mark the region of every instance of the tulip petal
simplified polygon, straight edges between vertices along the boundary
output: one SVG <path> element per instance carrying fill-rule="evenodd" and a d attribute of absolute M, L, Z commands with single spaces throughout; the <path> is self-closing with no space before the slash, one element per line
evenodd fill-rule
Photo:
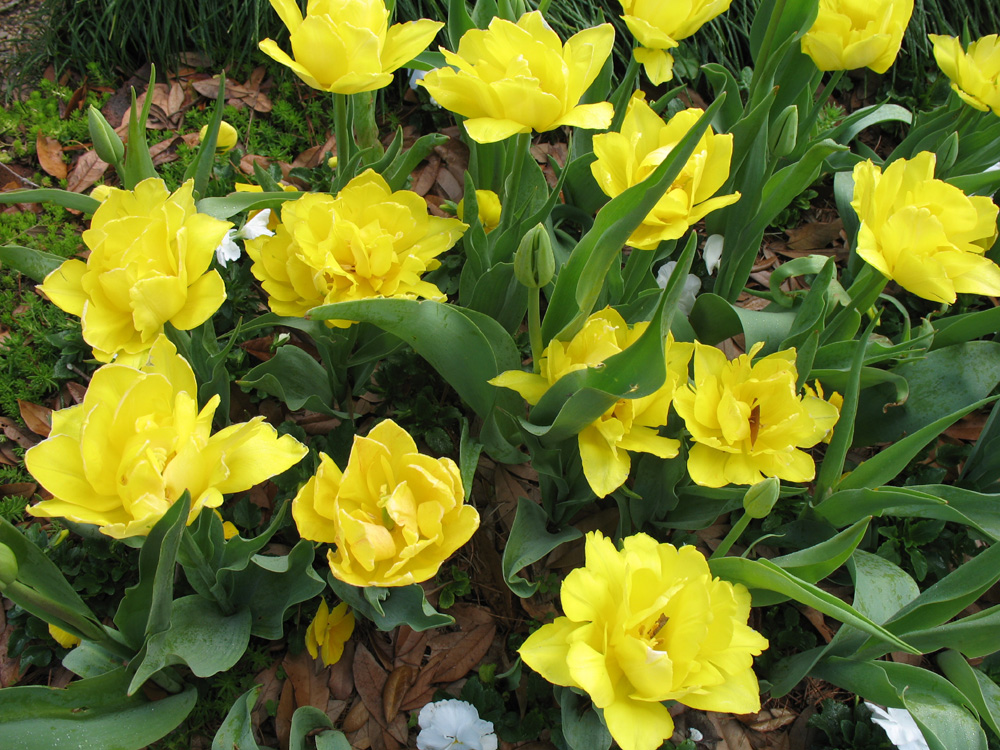
<path fill-rule="evenodd" d="M 61 309 L 75 316 L 82 316 L 84 307 L 88 297 L 82 288 L 81 281 L 87 270 L 87 264 L 77 259 L 69 259 L 45 277 L 44 282 L 37 287 L 42 290 L 51 302 Z"/>
<path fill-rule="evenodd" d="M 635 700 L 625 695 L 620 695 L 604 709 L 604 719 L 609 731 L 623 750 L 656 750 L 673 734 L 674 726 L 669 710 L 661 703 Z"/>
<path fill-rule="evenodd" d="M 213 270 L 203 275 L 187 288 L 184 305 L 169 319 L 172 325 L 180 330 L 190 330 L 200 325 L 210 318 L 221 306 L 226 298 L 225 284 L 218 272 Z"/>
<path fill-rule="evenodd" d="M 382 71 L 390 73 L 405 65 L 426 50 L 444 24 L 440 22 L 424 19 L 420 19 L 400 24 L 394 24 L 388 29 L 381 57 Z"/>

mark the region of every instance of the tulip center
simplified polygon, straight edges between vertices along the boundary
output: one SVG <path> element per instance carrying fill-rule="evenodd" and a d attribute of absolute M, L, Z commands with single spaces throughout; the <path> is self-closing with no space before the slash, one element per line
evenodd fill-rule
<path fill-rule="evenodd" d="M 752 447 L 754 445 L 757 439 L 760 426 L 760 403 L 753 405 L 749 418 L 750 442 Z"/>

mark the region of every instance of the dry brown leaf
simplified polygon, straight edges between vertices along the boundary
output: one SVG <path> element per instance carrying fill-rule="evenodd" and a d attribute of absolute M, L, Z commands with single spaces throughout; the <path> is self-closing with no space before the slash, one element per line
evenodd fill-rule
<path fill-rule="evenodd" d="M 17 401 L 21 417 L 28 429 L 38 435 L 44 437 L 48 437 L 51 429 L 52 413 L 53 410 L 45 406 L 18 399 Z"/>
<path fill-rule="evenodd" d="M 348 700 L 354 691 L 353 665 L 356 642 L 352 640 L 347 642 L 340 660 L 331 667 L 328 685 L 333 698 L 341 700 Z"/>
<path fill-rule="evenodd" d="M 254 679 L 254 684 L 261 685 L 261 689 L 257 703 L 252 712 L 252 725 L 257 728 L 268 716 L 267 703 L 278 703 L 284 681 L 277 677 L 280 661 L 275 661 L 271 666 L 258 674 Z"/>
<path fill-rule="evenodd" d="M 329 674 L 327 669 L 316 670 L 322 663 L 312 658 L 307 651 L 303 651 L 294 656 L 287 654 L 282 662 L 282 667 L 286 673 L 293 688 L 296 707 L 309 705 L 324 711 L 330 696 L 328 684 Z"/>
<path fill-rule="evenodd" d="M 86 392 L 86 387 L 74 381 L 69 381 L 64 386 L 75 404 L 78 404 L 82 403 Z"/>
<path fill-rule="evenodd" d="M 775 731 L 794 722 L 797 717 L 797 713 L 786 708 L 775 707 L 767 710 L 761 711 L 757 716 L 753 717 L 753 721 L 748 725 L 757 732 L 766 733 Z"/>
<path fill-rule="evenodd" d="M 358 731 L 367 724 L 370 717 L 370 713 L 362 701 L 358 700 L 352 707 L 345 718 L 341 728 L 345 733 L 349 733 Z"/>
<path fill-rule="evenodd" d="M 0 417 L 0 429 L 6 437 L 25 449 L 30 448 L 38 442 L 35 438 L 26 433 L 13 421 L 4 417 Z"/>
<path fill-rule="evenodd" d="M 296 167 L 313 168 L 318 166 L 324 161 L 325 155 L 328 151 L 336 155 L 336 138 L 332 134 L 323 144 L 312 147 L 301 153 L 292 163 L 292 168 Z"/>
<path fill-rule="evenodd" d="M 104 174 L 109 167 L 108 163 L 100 159 L 95 151 L 86 151 L 77 161 L 67 180 L 67 189 L 72 192 L 83 193 L 95 184 Z"/>
<path fill-rule="evenodd" d="M 418 632 L 406 625 L 402 625 L 397 629 L 395 647 L 395 666 L 406 664 L 416 667 L 421 665 L 426 648 L 428 637 L 428 632 Z"/>
<path fill-rule="evenodd" d="M 282 686 L 275 719 L 275 729 L 281 750 L 288 750 L 290 737 L 291 721 L 295 708 L 294 691 L 290 680 L 286 680 Z"/>
<path fill-rule="evenodd" d="M 464 187 L 449 170 L 444 169 L 438 171 L 436 182 L 444 196 L 456 203 L 462 200 L 464 196 Z"/>
<path fill-rule="evenodd" d="M 219 95 L 220 81 L 219 77 L 215 77 L 192 82 L 192 87 L 200 94 L 208 98 L 213 100 L 217 99 Z"/>
<path fill-rule="evenodd" d="M 415 681 L 418 669 L 409 665 L 403 665 L 396 668 L 388 675 L 383 691 L 383 706 L 385 721 L 391 723 L 398 713 L 406 693 Z"/>
<path fill-rule="evenodd" d="M 176 150 L 169 150 L 174 144 L 178 137 L 173 136 L 151 146 L 149 150 L 150 156 L 155 167 L 176 160 L 178 157 Z"/>
<path fill-rule="evenodd" d="M 721 740 L 716 746 L 716 750 L 753 750 L 747 731 L 740 722 L 734 719 L 730 715 L 707 712 L 708 718 Z"/>
<path fill-rule="evenodd" d="M 240 170 L 246 175 L 251 176 L 255 174 L 254 164 L 259 165 L 262 169 L 267 170 L 270 164 L 270 160 L 266 157 L 260 155 L 250 154 L 245 154 L 240 161 Z"/>
<path fill-rule="evenodd" d="M 28 499 L 33 497 L 38 487 L 37 483 L 13 483 L 9 484 L 0 484 L 0 497 L 21 497 Z"/>
<path fill-rule="evenodd" d="M 465 677 L 480 661 L 486 654 L 493 642 L 496 632 L 496 627 L 492 624 L 478 626 L 469 631 L 453 650 L 447 667 L 439 672 L 435 680 L 441 682 L 451 682 Z"/>
<path fill-rule="evenodd" d="M 68 172 L 67 165 L 62 159 L 62 148 L 58 140 L 44 135 L 39 128 L 36 140 L 36 151 L 39 163 L 46 173 L 58 179 L 66 179 Z"/>
<path fill-rule="evenodd" d="M 10 443 L 5 441 L 0 443 L 0 464 L 15 466 L 20 465 L 21 461 L 17 457 L 12 448 Z"/>
<path fill-rule="evenodd" d="M 382 727 L 386 726 L 382 696 L 388 676 L 385 670 L 380 666 L 375 658 L 365 646 L 360 644 L 356 647 L 353 666 L 353 672 L 355 687 L 362 700 L 372 716 Z"/>
<path fill-rule="evenodd" d="M 327 705 L 325 712 L 332 722 L 336 722 L 346 709 L 348 703 L 344 700 L 331 699 Z"/>
<path fill-rule="evenodd" d="M 405 716 L 401 714 L 397 714 L 393 720 L 389 724 L 384 733 L 387 748 L 394 748 L 400 746 L 395 743 L 401 743 L 405 746 L 408 740 L 408 731 L 407 722 Z M 389 741 L 392 737 L 392 742 Z"/>
<path fill-rule="evenodd" d="M 14 629 L 13 623 L 8 625 L 4 608 L 0 604 L 0 688 L 10 687 L 16 684 L 20 677 L 19 664 L 20 656 L 12 659 L 8 657 L 8 641 Z"/>
<path fill-rule="evenodd" d="M 824 615 L 819 611 L 807 606 L 800 606 L 799 609 L 803 614 L 816 629 L 824 639 L 826 643 L 830 643 L 835 633 L 826 623 Z"/>
<path fill-rule="evenodd" d="M 89 90 L 89 85 L 85 82 L 76 89 L 67 102 L 61 116 L 63 120 L 66 119 L 75 111 L 84 107 L 86 97 Z"/>
<path fill-rule="evenodd" d="M 809 223 L 797 228 L 786 230 L 789 240 L 787 244 L 789 249 L 796 251 L 802 251 L 817 250 L 829 248 L 834 241 L 840 238 L 843 227 L 842 220 L 838 218 L 834 221 Z"/>
<path fill-rule="evenodd" d="M 426 165 L 418 172 L 416 172 L 410 190 L 422 196 L 426 195 L 436 182 L 438 174 L 441 169 L 441 161 L 439 157 L 432 155 L 428 158 Z"/>

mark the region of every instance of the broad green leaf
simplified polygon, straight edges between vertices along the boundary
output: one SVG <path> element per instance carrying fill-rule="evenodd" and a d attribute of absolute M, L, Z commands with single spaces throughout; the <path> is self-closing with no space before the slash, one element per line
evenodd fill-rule
<path fill-rule="evenodd" d="M 131 115 L 128 126 L 129 135 L 126 149 L 123 175 L 124 189 L 133 190 L 139 182 L 149 178 L 156 178 L 157 174 L 150 155 L 146 134 L 146 124 L 155 88 L 155 68 L 151 73 L 143 106 L 141 112 L 137 112 L 137 104 L 135 88 L 131 88 Z"/>
<path fill-rule="evenodd" d="M 436 611 L 427 600 L 423 588 L 418 584 L 401 587 L 383 588 L 371 587 L 362 589 L 340 581 L 331 575 L 327 575 L 327 582 L 334 593 L 352 608 L 374 623 L 381 631 L 388 632 L 403 624 L 410 626 L 413 630 L 420 632 L 433 628 L 448 626 L 454 624 L 454 617 Z"/>
<path fill-rule="evenodd" d="M 871 126 L 885 122 L 901 122 L 909 124 L 914 120 L 911 112 L 903 107 L 895 104 L 882 103 L 862 108 L 854 112 L 843 120 L 833 129 L 823 135 L 842 144 L 847 144 L 862 131 Z"/>
<path fill-rule="evenodd" d="M 705 293 L 697 297 L 689 318 L 700 342 L 713 345 L 733 336 L 744 334 L 748 347 L 758 342 L 764 341 L 762 356 L 777 351 L 780 343 L 788 336 L 796 320 L 796 313 L 776 305 L 770 305 L 763 310 L 751 310 L 733 305 L 717 294 Z"/>
<path fill-rule="evenodd" d="M 62 661 L 63 666 L 75 674 L 83 678 L 97 677 L 108 673 L 122 666 L 123 662 L 123 657 L 110 651 L 91 641 L 83 640 L 78 645 L 67 652 Z"/>
<path fill-rule="evenodd" d="M 254 737 L 252 722 L 250 714 L 259 696 L 262 686 L 256 685 L 237 699 L 231 708 L 214 738 L 212 745 L 212 750 L 260 750 Z"/>
<path fill-rule="evenodd" d="M 727 95 L 726 104 L 720 109 L 712 123 L 713 129 L 720 133 L 728 133 L 732 127 L 744 115 L 739 90 L 739 85 L 731 72 L 723 66 L 716 63 L 707 63 L 702 65 L 701 69 L 712 86 L 716 97 L 723 93 Z"/>
<path fill-rule="evenodd" d="M 826 541 L 805 549 L 771 559 L 772 564 L 777 565 L 798 578 L 811 583 L 815 583 L 830 575 L 848 560 L 862 540 L 871 518 L 864 518 Z"/>
<path fill-rule="evenodd" d="M 935 350 L 970 341 L 996 332 L 1000 327 L 1000 307 L 992 307 L 987 309 L 969 313 L 951 316 L 933 321 L 934 337 L 930 349 Z"/>
<path fill-rule="evenodd" d="M 39 283 L 43 282 L 47 275 L 62 265 L 64 259 L 53 254 L 26 247 L 14 245 L 0 246 L 0 265 L 13 269 Z"/>
<path fill-rule="evenodd" d="M 753 560 L 741 558 L 725 557 L 708 561 L 713 574 L 733 583 L 742 583 L 750 589 L 761 589 L 778 592 L 836 619 L 866 632 L 872 636 L 891 645 L 892 649 L 916 653 L 914 649 L 892 633 L 873 622 L 842 601 L 812 584 L 802 580 L 765 559 Z"/>
<path fill-rule="evenodd" d="M 133 678 L 127 691 L 131 696 L 143 683 L 163 667 L 175 664 L 186 664 L 197 677 L 207 677 L 232 668 L 245 652 L 250 638 L 251 616 L 249 608 L 243 608 L 228 616 L 221 613 L 216 603 L 197 594 L 174 600 L 168 630 L 153 634 L 147 640 L 144 653 L 140 654 Z"/>
<path fill-rule="evenodd" d="M 570 750 L 608 750 L 612 743 L 612 738 L 605 725 L 589 697 L 581 697 L 570 688 L 556 687 L 556 693 L 561 711 L 561 725 L 563 736 Z"/>
<path fill-rule="evenodd" d="M 51 202 L 62 207 L 80 211 L 89 215 L 94 213 L 100 206 L 101 202 L 87 195 L 54 188 L 40 188 L 34 189 L 17 190 L 0 192 L 0 205 L 7 204 L 24 203 Z"/>
<path fill-rule="evenodd" d="M 238 384 L 243 387 L 252 387 L 274 396 L 286 404 L 292 412 L 305 408 L 331 416 L 345 416 L 333 408 L 334 397 L 327 370 L 310 355 L 295 345 L 286 345 L 278 348 L 273 357 L 250 370 Z"/>
<path fill-rule="evenodd" d="M 208 183 L 216 157 L 216 150 L 219 130 L 223 119 L 223 112 L 226 100 L 225 93 L 226 76 L 224 71 L 219 74 L 219 88 L 211 119 L 208 125 L 206 135 L 202 140 L 194 159 L 190 162 L 183 176 L 183 180 L 194 179 L 194 195 L 200 196 L 205 194 Z"/>
<path fill-rule="evenodd" d="M 245 211 L 269 208 L 273 210 L 280 210 L 280 206 L 286 201 L 295 200 L 306 194 L 302 192 L 243 192 L 233 193 L 224 197 L 203 198 L 195 203 L 198 213 L 206 214 L 220 220 L 226 220 Z"/>
<path fill-rule="evenodd" d="M 565 542 L 578 538 L 583 535 L 575 527 L 568 526 L 553 534 L 547 531 L 547 518 L 542 507 L 525 498 L 519 498 L 516 516 L 502 558 L 502 571 L 508 586 L 515 594 L 522 598 L 530 597 L 538 588 L 538 583 L 528 581 L 517 575 L 522 569 L 539 560 Z"/>
<path fill-rule="evenodd" d="M 292 717 L 289 741 L 289 750 L 307 750 L 308 746 L 306 739 L 309 733 L 317 729 L 328 729 L 333 727 L 333 722 L 324 712 L 313 706 L 305 705 L 296 709 Z M 342 738 L 345 743 L 347 739 L 341 732 L 335 732 Z"/>
<path fill-rule="evenodd" d="M 151 703 L 143 695 L 125 696 L 130 677 L 125 666 L 104 675 L 74 682 L 64 689 L 31 686 L 8 688 L 0 692 L 0 723 L 4 750 L 78 750 L 82 747 L 91 747 L 103 750 L 141 750 L 163 737 L 184 721 L 197 701 L 197 689 L 191 686 L 182 692 Z"/>
<path fill-rule="evenodd" d="M 442 145 L 448 141 L 447 137 L 439 133 L 432 133 L 420 137 L 411 147 L 397 156 L 390 165 L 386 167 L 382 175 L 393 191 L 404 189 L 407 180 L 419 164 L 438 146 Z"/>
<path fill-rule="evenodd" d="M 982 657 L 997 651 L 996 635 L 1000 622 L 1000 606 L 994 606 L 959 619 L 924 630 L 917 630 L 907 633 L 907 641 L 925 653 L 932 653 L 947 648 L 958 651 L 970 658 Z"/>
<path fill-rule="evenodd" d="M 961 654 L 952 650 L 946 650 L 937 656 L 937 661 L 945 675 L 968 699 L 994 733 L 1000 736 L 1000 687 L 980 670 L 973 668 Z"/>

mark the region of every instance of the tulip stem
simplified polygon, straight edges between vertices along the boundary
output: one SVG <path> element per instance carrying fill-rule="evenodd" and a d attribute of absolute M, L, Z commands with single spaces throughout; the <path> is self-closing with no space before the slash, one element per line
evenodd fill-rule
<path fill-rule="evenodd" d="M 633 51 L 621 84 L 616 88 L 611 97 L 615 112 L 609 132 L 620 132 L 626 113 L 629 102 L 635 90 L 640 64 L 637 60 Z"/>
<path fill-rule="evenodd" d="M 839 83 L 844 74 L 845 70 L 837 70 L 833 74 L 827 84 L 824 88 L 822 93 L 813 105 L 806 120 L 801 124 L 800 131 L 802 138 L 802 142 L 807 143 L 811 140 L 811 132 L 821 112 Z"/>
<path fill-rule="evenodd" d="M 513 138 L 513 143 L 508 144 L 513 153 L 513 163 L 509 165 L 510 171 L 510 176 L 506 181 L 504 187 L 504 206 L 510 201 L 509 205 L 515 206 L 519 192 L 523 169 L 523 165 L 526 159 L 530 157 L 531 131 L 527 133 L 518 133 Z"/>
<path fill-rule="evenodd" d="M 532 367 L 535 374 L 540 374 L 540 360 L 544 349 L 541 330 L 540 301 L 541 287 L 530 287 L 528 291 L 528 324 L 529 336 L 532 358 Z"/>
<path fill-rule="evenodd" d="M 348 165 L 353 155 L 353 136 L 348 108 L 349 102 L 347 94 L 334 93 L 334 120 L 337 155 L 337 168 L 336 172 L 337 182 L 340 187 L 346 180 L 342 178 L 347 174 Z"/>
<path fill-rule="evenodd" d="M 746 529 L 748 527 L 751 517 L 748 513 L 744 512 L 740 519 L 733 525 L 723 540 L 709 558 L 709 560 L 724 557 Z"/>

